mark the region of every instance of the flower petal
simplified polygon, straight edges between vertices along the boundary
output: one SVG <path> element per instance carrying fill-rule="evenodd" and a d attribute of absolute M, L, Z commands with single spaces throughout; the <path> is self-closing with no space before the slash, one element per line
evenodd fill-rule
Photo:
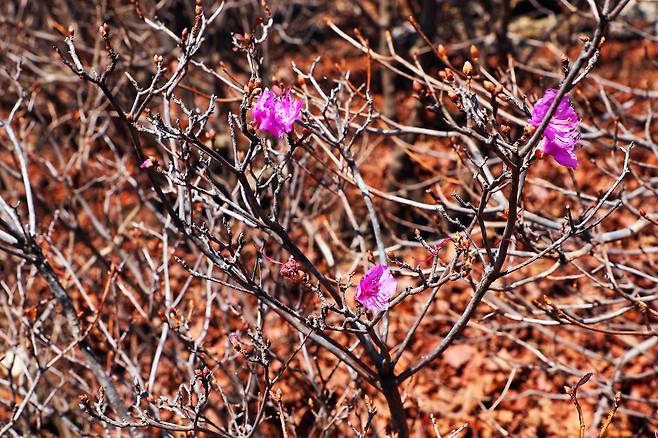
<path fill-rule="evenodd" d="M 285 133 L 291 132 L 295 121 L 299 119 L 299 117 L 303 103 L 301 100 L 292 99 L 288 91 L 282 96 L 278 96 L 269 89 L 265 89 L 258 98 L 256 103 L 252 111 L 253 120 L 261 131 L 268 132 L 279 138 L 283 137 Z"/>
<path fill-rule="evenodd" d="M 569 98 L 565 95 L 561 100 L 554 114 L 543 133 L 544 137 L 540 146 L 544 153 L 553 156 L 556 161 L 560 164 L 571 168 L 575 168 L 579 165 L 574 150 L 576 145 L 580 139 L 580 119 L 574 108 L 570 104 Z M 532 117 L 528 122 L 537 128 L 540 125 L 557 95 L 557 89 L 547 89 L 542 97 L 534 106 Z"/>
<path fill-rule="evenodd" d="M 395 292 L 397 288 L 397 282 L 386 265 L 382 264 L 378 264 L 369 270 L 361 279 L 355 293 L 355 297 L 363 306 L 372 311 L 383 311 L 388 309 L 388 303 Z"/>

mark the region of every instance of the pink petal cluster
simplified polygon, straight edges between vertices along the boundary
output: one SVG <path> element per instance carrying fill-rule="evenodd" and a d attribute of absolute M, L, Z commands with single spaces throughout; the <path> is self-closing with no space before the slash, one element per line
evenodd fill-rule
<path fill-rule="evenodd" d="M 378 264 L 369 270 L 360 281 L 355 293 L 355 297 L 363 306 L 372 311 L 384 311 L 388 309 L 389 301 L 397 289 L 397 283 L 395 279 L 392 275 L 388 267 L 384 264 Z"/>
<path fill-rule="evenodd" d="M 294 122 L 299 119 L 303 103 L 302 101 L 291 98 L 289 90 L 285 92 L 280 96 L 268 89 L 265 89 L 258 98 L 252 112 L 254 121 L 258 126 L 261 131 L 266 131 L 279 138 L 283 137 L 284 133 L 288 133 L 292 131 Z"/>
<path fill-rule="evenodd" d="M 564 95 L 561 101 L 544 132 L 544 136 L 540 145 L 541 150 L 546 154 L 551 155 L 560 164 L 574 169 L 579 165 L 575 154 L 574 149 L 580 138 L 580 118 L 570 103 L 569 97 Z M 554 89 L 547 89 L 541 99 L 536 102 L 533 110 L 532 117 L 528 122 L 535 127 L 539 127 L 543 119 L 557 96 L 558 90 Z"/>
<path fill-rule="evenodd" d="M 302 281 L 304 274 L 302 270 L 302 266 L 291 256 L 288 261 L 281 266 L 280 272 L 283 277 L 290 279 L 298 283 Z"/>
<path fill-rule="evenodd" d="M 153 167 L 155 161 L 153 157 L 149 157 L 143 161 L 140 165 L 140 169 L 145 169 Z"/>

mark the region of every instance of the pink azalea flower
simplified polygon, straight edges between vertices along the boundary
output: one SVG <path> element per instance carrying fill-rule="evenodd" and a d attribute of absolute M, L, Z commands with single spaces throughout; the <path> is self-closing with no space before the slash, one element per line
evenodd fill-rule
<path fill-rule="evenodd" d="M 355 297 L 363 306 L 372 311 L 384 311 L 388 309 L 389 301 L 395 292 L 397 287 L 397 282 L 386 265 L 382 264 L 378 264 L 369 270 L 360 281 L 355 293 Z"/>
<path fill-rule="evenodd" d="M 149 157 L 143 161 L 140 165 L 140 169 L 145 169 L 153 167 L 154 163 L 154 159 L 151 157 Z"/>
<path fill-rule="evenodd" d="M 294 122 L 299 119 L 303 101 L 291 98 L 289 90 L 285 92 L 280 96 L 266 88 L 260 95 L 252 111 L 254 121 L 258 126 L 261 131 L 266 131 L 279 138 L 283 137 L 284 133 L 288 133 L 292 131 Z"/>
<path fill-rule="evenodd" d="M 569 97 L 565 95 L 561 100 L 559 105 L 546 128 L 543 134 L 544 136 L 540 145 L 541 150 L 546 154 L 551 155 L 560 164 L 574 169 L 579 165 L 575 154 L 574 149 L 580 138 L 580 118 L 570 103 Z M 535 127 L 539 127 L 542 121 L 556 97 L 558 91 L 555 89 L 547 89 L 543 97 L 535 104 L 532 115 L 529 123 Z"/>

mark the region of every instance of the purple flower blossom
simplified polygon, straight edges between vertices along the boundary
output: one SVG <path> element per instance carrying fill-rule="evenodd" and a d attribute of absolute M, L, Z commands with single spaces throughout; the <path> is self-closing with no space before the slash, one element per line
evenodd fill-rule
<path fill-rule="evenodd" d="M 369 270 L 360 281 L 355 293 L 355 297 L 363 306 L 372 311 L 384 311 L 388 309 L 389 301 L 396 290 L 397 286 L 397 282 L 386 265 L 382 264 L 378 264 Z"/>
<path fill-rule="evenodd" d="M 543 134 L 544 136 L 540 145 L 541 150 L 546 154 L 553 156 L 556 161 L 560 164 L 574 169 L 579 165 L 574 150 L 575 146 L 580 139 L 580 118 L 570 103 L 569 97 L 565 95 L 561 100 L 560 103 L 545 130 Z M 556 97 L 558 90 L 554 89 L 547 89 L 541 99 L 535 103 L 532 115 L 532 117 L 528 122 L 536 128 L 540 126 L 542 121 Z"/>
<path fill-rule="evenodd" d="M 283 137 L 284 133 L 292 132 L 294 123 L 299 117 L 303 103 L 302 101 L 291 98 L 289 90 L 285 92 L 280 96 L 266 88 L 260 95 L 253 109 L 253 119 L 261 131 L 266 131 L 279 138 Z"/>
<path fill-rule="evenodd" d="M 152 167 L 157 163 L 154 157 L 149 156 L 139 165 L 140 169 L 147 169 Z"/>

